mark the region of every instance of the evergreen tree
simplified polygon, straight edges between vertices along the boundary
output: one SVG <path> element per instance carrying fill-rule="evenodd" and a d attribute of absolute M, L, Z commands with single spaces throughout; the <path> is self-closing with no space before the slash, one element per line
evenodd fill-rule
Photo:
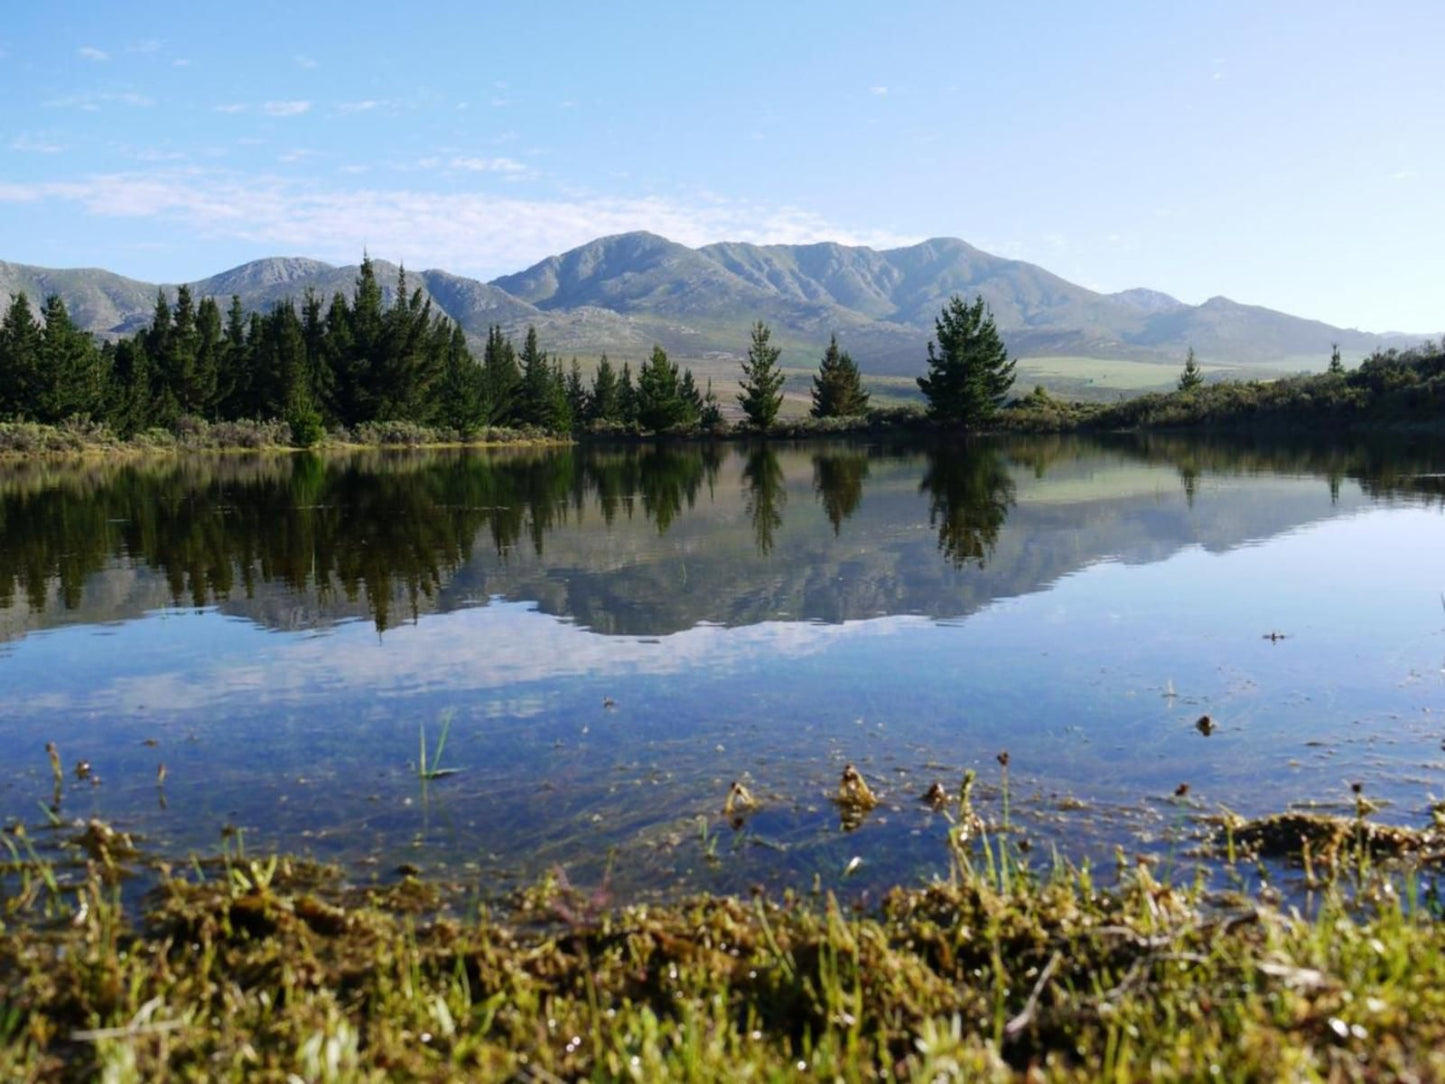
<path fill-rule="evenodd" d="M 589 399 L 578 360 L 574 355 L 566 381 L 566 400 L 572 428 L 579 428 L 587 417 L 590 409 Z"/>
<path fill-rule="evenodd" d="M 251 380 L 251 364 L 246 349 L 246 331 L 247 319 L 239 295 L 233 295 L 226 316 L 218 357 L 216 399 L 218 416 L 230 419 L 245 417 L 244 405 L 249 399 Z"/>
<path fill-rule="evenodd" d="M 1332 344 L 1332 352 L 1328 370 L 1329 373 L 1335 375 L 1343 375 L 1345 371 L 1342 361 L 1340 350 L 1338 344 Z"/>
<path fill-rule="evenodd" d="M 602 354 L 596 371 L 590 396 L 588 416 L 590 420 L 610 424 L 618 423 L 621 419 L 620 390 L 617 377 L 606 354 Z"/>
<path fill-rule="evenodd" d="M 354 356 L 353 319 L 349 303 L 343 293 L 337 292 L 333 296 L 325 315 L 324 352 L 324 367 L 326 375 L 322 383 L 323 398 L 320 405 L 331 419 L 346 425 L 354 424 L 359 419 L 352 413 L 359 396 L 350 383 L 352 368 L 348 360 Z"/>
<path fill-rule="evenodd" d="M 1013 381 L 1015 364 L 1010 361 L 991 314 L 980 296 L 970 305 L 954 294 L 935 322 L 937 340 L 928 342 L 928 375 L 918 378 L 917 383 L 927 400 L 930 417 L 947 425 L 973 426 L 987 420 L 1003 402 Z"/>
<path fill-rule="evenodd" d="M 446 359 L 439 385 L 439 410 L 438 419 L 441 424 L 464 434 L 471 434 L 485 425 L 486 413 L 483 370 L 476 362 L 467 346 L 464 333 L 459 325 L 453 324 L 450 330 Z"/>
<path fill-rule="evenodd" d="M 558 433 L 570 432 L 573 424 L 573 417 L 568 392 L 568 379 L 558 358 L 550 368 L 545 412 L 542 424 L 551 432 Z"/>
<path fill-rule="evenodd" d="M 111 424 L 122 436 L 130 436 L 154 425 L 152 370 L 145 344 L 146 336 L 142 333 L 116 344 L 111 371 L 111 406 L 109 412 Z"/>
<path fill-rule="evenodd" d="M 637 420 L 643 431 L 664 432 L 685 422 L 688 408 L 680 393 L 678 366 L 670 361 L 661 346 L 654 346 L 650 359 L 640 370 L 637 389 Z"/>
<path fill-rule="evenodd" d="M 753 328 L 747 359 L 742 363 L 743 377 L 738 401 L 750 423 L 760 429 L 766 429 L 773 424 L 781 407 L 784 376 L 775 365 L 781 349 L 769 345 L 770 329 L 761 321 L 757 321 Z"/>
<path fill-rule="evenodd" d="M 176 303 L 172 311 L 170 332 L 165 341 L 164 353 L 161 359 L 162 376 L 179 413 L 185 415 L 198 415 L 205 407 L 198 392 L 196 376 L 196 365 L 200 337 L 195 306 L 189 287 L 181 284 L 177 291 Z"/>
<path fill-rule="evenodd" d="M 545 354 L 540 349 L 535 327 L 529 326 L 519 358 L 521 375 L 518 391 L 517 419 L 523 424 L 548 427 L 552 412 L 552 371 Z"/>
<path fill-rule="evenodd" d="M 40 385 L 41 330 L 31 310 L 27 295 L 22 292 L 12 296 L 10 305 L 0 325 L 0 417 L 13 419 L 32 416 Z"/>
<path fill-rule="evenodd" d="M 493 424 L 511 424 L 515 419 L 517 407 L 517 393 L 521 378 L 513 346 L 510 340 L 503 335 L 500 325 L 493 325 L 489 329 L 484 355 L 483 366 L 486 397 L 489 408 L 488 421 Z"/>
<path fill-rule="evenodd" d="M 632 376 L 629 362 L 624 362 L 622 373 L 618 389 L 618 420 L 625 426 L 630 428 L 638 425 L 639 415 L 639 398 Z"/>
<path fill-rule="evenodd" d="M 720 427 L 723 423 L 723 419 L 719 401 L 713 390 L 711 379 L 708 379 L 707 389 L 703 397 L 698 419 L 700 427 L 710 430 Z"/>
<path fill-rule="evenodd" d="M 687 424 L 694 425 L 699 421 L 704 405 L 702 395 L 697 386 L 690 368 L 683 370 L 683 375 L 679 387 L 679 395 L 685 407 L 684 420 Z"/>
<path fill-rule="evenodd" d="M 811 415 L 816 418 L 845 417 L 865 414 L 870 396 L 863 388 L 858 368 L 848 353 L 839 351 L 836 335 L 832 335 L 813 382 Z"/>
<path fill-rule="evenodd" d="M 1190 392 L 1199 387 L 1203 384 L 1203 377 L 1196 360 L 1192 346 L 1188 348 L 1185 365 L 1178 381 L 1178 391 L 1183 392 Z"/>
<path fill-rule="evenodd" d="M 71 320 L 62 299 L 56 294 L 46 297 L 43 313 L 44 325 L 40 333 L 37 374 L 34 387 L 32 415 L 37 421 L 54 424 L 74 415 L 94 415 L 102 409 L 103 393 L 100 377 L 100 356 L 90 334 L 77 328 Z"/>

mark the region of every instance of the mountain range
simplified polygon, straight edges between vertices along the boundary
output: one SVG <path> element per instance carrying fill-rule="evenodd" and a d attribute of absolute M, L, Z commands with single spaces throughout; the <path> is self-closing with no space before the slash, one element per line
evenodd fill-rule
<path fill-rule="evenodd" d="M 495 323 L 517 336 L 535 324 L 545 348 L 567 355 L 641 359 L 655 342 L 702 369 L 733 367 L 746 348 L 750 323 L 761 318 L 771 325 L 785 365 L 812 368 L 832 332 L 871 377 L 908 376 L 921 372 L 934 318 L 952 293 L 984 296 L 1012 354 L 1020 358 L 1111 359 L 1179 365 L 1190 346 L 1205 363 L 1230 368 L 1290 369 L 1323 366 L 1336 342 L 1347 357 L 1359 357 L 1379 347 L 1412 345 L 1419 337 L 1344 329 L 1219 297 L 1192 306 L 1161 292 L 1140 288 L 1109 294 L 1088 290 L 1035 265 L 994 255 L 956 239 L 942 238 L 888 250 L 828 243 L 797 245 L 712 244 L 694 249 L 647 232 L 606 236 L 488 283 L 438 270 L 406 271 L 408 289 L 418 288 L 477 340 Z M 98 269 L 55 270 L 0 261 L 0 297 L 24 290 L 34 302 L 58 292 L 79 324 L 105 338 L 128 334 L 147 324 L 160 286 Z M 189 284 L 196 296 L 239 297 L 247 308 L 260 310 L 310 288 L 326 296 L 351 289 L 358 270 L 304 258 L 261 259 Z M 373 264 L 390 297 L 401 269 L 380 259 Z"/>

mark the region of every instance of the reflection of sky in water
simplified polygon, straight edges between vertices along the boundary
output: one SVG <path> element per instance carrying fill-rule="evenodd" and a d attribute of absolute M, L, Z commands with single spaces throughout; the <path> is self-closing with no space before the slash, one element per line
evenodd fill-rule
<path fill-rule="evenodd" d="M 1445 520 L 1437 509 L 1355 503 L 1356 509 L 1235 548 L 1172 545 L 1153 563 L 1089 556 L 1046 588 L 990 601 L 954 620 L 900 615 L 832 624 L 775 620 L 729 628 L 707 624 L 656 637 L 600 635 L 523 602 L 500 601 L 429 615 L 379 634 L 368 621 L 347 621 L 319 631 L 275 632 L 214 610 L 166 610 L 120 625 L 71 626 L 27 635 L 0 654 L 0 736 L 8 753 L 0 778 L 0 814 L 32 820 L 49 787 L 44 741 L 94 763 L 103 786 L 70 788 L 65 813 L 111 817 L 178 851 L 212 844 L 222 824 L 240 824 L 263 842 L 353 858 L 370 852 L 487 877 L 565 862 L 596 871 L 612 845 L 642 877 L 735 886 L 751 878 L 837 869 L 851 852 L 895 875 L 937 861 L 940 824 L 915 802 L 928 783 L 974 766 L 992 783 L 999 749 L 1011 750 L 1017 799 L 1038 832 L 1067 842 L 1159 831 L 1160 801 L 1184 780 L 1203 804 L 1264 813 L 1301 799 L 1341 799 L 1354 779 L 1394 802 L 1383 815 L 1419 822 L 1430 793 L 1445 794 L 1445 612 Z M 694 817 L 715 818 L 730 779 L 744 777 L 767 805 L 713 866 L 703 862 Z M 885 806 L 859 833 L 843 838 L 823 796 L 846 760 L 858 764 L 885 795 Z M 463 771 L 422 791 L 414 774 L 420 724 L 433 740 L 445 711 L 455 711 L 444 762 Z M 1212 491 L 1219 519 L 1252 482 L 1205 478 L 1198 498 L 1206 520 Z M 1060 794 L 1091 803 L 1062 826 L 1050 820 Z M 1267 477 L 1259 489 L 1286 495 L 1320 483 Z M 168 764 L 167 809 L 159 810 L 153 775 L 158 760 Z M 1206 739 L 1193 725 L 1207 711 L 1220 728 Z M 1068 519 L 1043 541 L 1068 546 Z"/>

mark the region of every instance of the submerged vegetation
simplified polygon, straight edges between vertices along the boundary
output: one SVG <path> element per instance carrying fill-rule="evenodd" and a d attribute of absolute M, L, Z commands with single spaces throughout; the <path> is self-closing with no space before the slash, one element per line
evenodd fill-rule
<path fill-rule="evenodd" d="M 946 877 L 889 892 L 875 904 L 822 892 L 693 897 L 651 904 L 616 902 L 606 884 L 589 892 L 571 885 L 562 871 L 500 901 L 484 887 L 402 880 L 358 886 L 337 869 L 292 857 L 249 858 L 239 837 L 218 856 L 176 868 L 143 853 L 128 835 L 102 823 L 7 831 L 0 873 L 0 1073 L 7 1079 L 444 1080 L 467 1076 L 534 1079 L 957 1079 L 1438 1078 L 1445 1070 L 1445 925 L 1439 921 L 1430 833 L 1369 823 L 1364 803 L 1353 820 L 1298 814 L 1249 823 L 1225 817 L 1213 859 L 1236 887 L 1212 892 L 1207 873 L 1119 855 L 1107 870 L 1055 860 L 1035 865 L 1004 822 L 988 825 L 971 805 L 972 772 L 953 798 L 937 783 L 927 797 L 949 824 Z M 1277 888 L 1246 889 L 1250 855 L 1269 848 L 1297 857 L 1304 848 L 1306 911 L 1282 908 Z M 841 807 L 863 810 L 873 793 L 849 765 L 837 795 Z M 1329 866 L 1309 866 L 1309 843 L 1318 833 L 1335 841 Z M 735 782 L 726 813 L 745 816 L 757 803 Z M 1383 864 L 1384 854 L 1412 854 L 1416 865 Z"/>

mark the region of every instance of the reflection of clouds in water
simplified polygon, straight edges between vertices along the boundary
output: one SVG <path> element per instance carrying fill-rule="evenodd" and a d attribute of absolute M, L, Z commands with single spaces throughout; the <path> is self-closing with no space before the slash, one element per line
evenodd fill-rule
<path fill-rule="evenodd" d="M 309 635 L 274 639 L 235 663 L 213 657 L 193 668 L 121 677 L 87 690 L 22 697 L 13 706 L 25 711 L 108 710 L 123 714 L 200 711 L 240 698 L 255 704 L 294 702 L 343 690 L 389 696 L 502 689 L 531 682 L 601 676 L 671 675 L 687 671 L 732 672 L 757 661 L 817 654 L 842 641 L 865 636 L 885 636 L 930 623 L 925 617 L 898 616 L 832 625 L 773 621 L 738 629 L 706 624 L 661 638 L 602 636 L 535 610 L 531 605 L 494 601 L 490 606 L 423 618 L 419 623 L 390 630 L 379 643 L 371 627 L 357 622 L 323 636 Z M 492 713 L 523 716 L 542 710 L 535 698 L 524 696 L 493 704 Z M 196 620 L 216 620 L 210 613 Z"/>

